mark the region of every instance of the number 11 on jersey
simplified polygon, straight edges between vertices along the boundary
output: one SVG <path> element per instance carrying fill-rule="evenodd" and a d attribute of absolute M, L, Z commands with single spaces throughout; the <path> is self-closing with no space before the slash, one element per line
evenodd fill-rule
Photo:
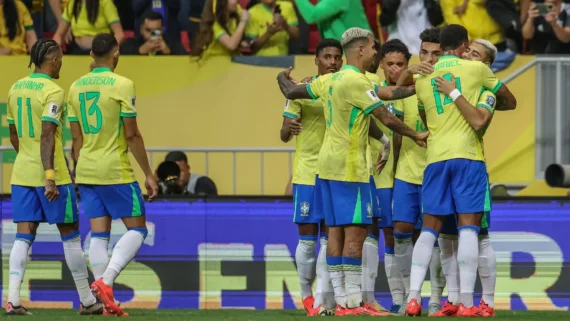
<path fill-rule="evenodd" d="M 436 88 L 436 80 L 437 79 L 433 78 L 431 80 L 431 84 L 433 88 L 433 93 L 435 101 L 436 106 L 436 110 L 438 114 L 442 114 L 444 111 L 443 106 L 454 102 L 453 101 L 449 96 L 439 92 Z M 461 82 L 459 77 L 454 77 L 457 89 L 461 92 Z M 443 77 L 443 78 L 449 81 L 453 81 L 452 74 L 448 73 L 441 76 Z M 444 96 L 443 103 L 441 96 L 443 95 Z"/>

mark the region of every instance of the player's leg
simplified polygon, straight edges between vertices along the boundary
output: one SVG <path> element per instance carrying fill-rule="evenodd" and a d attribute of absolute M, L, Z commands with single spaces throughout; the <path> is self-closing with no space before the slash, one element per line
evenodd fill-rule
<path fill-rule="evenodd" d="M 13 220 L 17 225 L 17 233 L 10 253 L 9 264 L 9 270 L 8 301 L 6 305 L 6 315 L 32 315 L 20 302 L 20 291 L 25 272 L 29 250 L 35 240 L 36 232 L 40 222 L 44 221 L 44 217 L 39 198 L 36 194 L 34 188 L 21 186 L 12 185 L 12 204 Z"/>
<path fill-rule="evenodd" d="M 41 187 L 35 189 L 41 200 L 43 209 L 47 219 L 50 224 L 57 224 L 63 245 L 65 260 L 74 280 L 81 304 L 80 313 L 84 315 L 97 314 L 103 314 L 103 305 L 98 303 L 91 291 L 88 280 L 88 274 L 87 263 L 84 255 L 79 228 L 79 214 L 77 204 L 77 197 L 75 189 L 72 184 L 58 186 L 59 194 L 58 198 L 54 201 L 49 201 L 44 196 L 45 188 Z"/>
<path fill-rule="evenodd" d="M 412 262 L 413 246 L 413 234 L 420 215 L 421 206 L 418 187 L 422 188 L 420 185 L 412 184 L 396 179 L 394 185 L 393 208 L 394 233 L 395 239 L 395 255 L 397 266 L 399 267 L 404 285 L 406 295 L 409 295 L 410 281 L 410 277 Z"/>
<path fill-rule="evenodd" d="M 313 306 L 315 300 L 312 291 L 312 285 L 314 281 L 316 272 L 316 257 L 315 250 L 318 237 L 318 224 L 321 218 L 313 216 L 314 202 L 314 186 L 298 184 L 293 184 L 294 212 L 294 216 L 293 221 L 298 225 L 299 240 L 295 254 L 295 258 L 299 280 L 301 287 L 301 293 L 303 304 L 307 314 L 312 314 Z"/>
<path fill-rule="evenodd" d="M 422 186 L 422 207 L 424 212 L 422 232 L 415 245 L 413 251 L 411 272 L 410 277 L 410 291 L 406 310 L 406 314 L 416 316 L 421 314 L 421 288 L 427 272 L 430 263 L 434 245 L 439 235 L 443 222 L 444 216 L 454 213 L 453 203 L 452 202 L 449 178 L 450 166 L 446 161 L 429 164 L 424 172 L 424 178 Z"/>
<path fill-rule="evenodd" d="M 455 316 L 458 310 L 459 298 L 460 291 L 459 284 L 459 271 L 457 263 L 458 239 L 458 233 L 456 219 L 456 215 L 448 215 L 445 219 L 438 241 L 439 242 L 442 267 L 442 271 L 447 283 L 448 291 L 448 298 L 441 310 L 433 315 L 438 317 Z"/>
<path fill-rule="evenodd" d="M 116 279 L 121 272 L 134 257 L 142 245 L 148 233 L 146 225 L 144 202 L 140 188 L 137 182 L 134 183 L 102 186 L 94 186 L 105 208 L 114 219 L 121 218 L 128 230 L 119 240 L 114 248 L 107 267 L 102 277 L 94 282 L 91 287 L 96 295 L 104 304 L 107 311 L 113 314 L 120 315 L 125 315 L 115 302 L 112 287 Z"/>
<path fill-rule="evenodd" d="M 459 246 L 457 258 L 459 267 L 460 281 L 460 302 L 458 316 L 472 316 L 476 314 L 477 309 L 473 304 L 473 294 L 477 276 L 479 253 L 479 246 L 478 235 L 480 230 L 481 220 L 484 212 L 490 209 L 490 195 L 488 187 L 488 176 L 484 162 L 461 159 L 453 160 L 455 168 L 452 177 L 452 189 L 453 197 L 458 214 Z"/>
<path fill-rule="evenodd" d="M 323 219 L 320 226 L 320 247 L 317 259 L 317 265 L 316 269 L 317 279 L 317 286 L 313 314 L 322 315 L 333 315 L 336 304 L 334 296 L 334 291 L 329 273 L 326 259 L 327 257 L 327 246 L 328 244 L 327 227 Z"/>
<path fill-rule="evenodd" d="M 491 240 L 489 236 L 488 229 L 490 225 L 490 212 L 486 212 L 482 220 L 482 228 L 479 237 L 479 257 L 478 270 L 482 288 L 482 297 L 480 305 L 479 305 L 477 314 L 478 316 L 489 317 L 495 315 L 494 308 L 494 299 L 496 280 L 496 255 L 491 243 Z"/>
<path fill-rule="evenodd" d="M 446 281 L 442 269 L 441 254 L 441 250 L 439 246 L 438 240 L 436 239 L 433 250 L 429 268 L 430 272 L 431 294 L 428 306 L 429 315 L 433 315 L 436 314 L 442 310 L 442 297 L 443 291 L 446 285 Z M 421 213 L 421 206 L 419 207 L 420 213 L 416 229 L 421 229 L 420 224 L 423 224 L 423 216 Z M 418 203 L 421 204 L 421 186 L 419 186 L 418 193 L 419 199 Z"/>

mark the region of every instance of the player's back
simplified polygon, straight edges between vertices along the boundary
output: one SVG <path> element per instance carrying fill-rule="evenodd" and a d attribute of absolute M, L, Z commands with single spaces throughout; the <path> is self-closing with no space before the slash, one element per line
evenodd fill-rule
<path fill-rule="evenodd" d="M 42 129 L 42 121 L 50 121 L 57 125 L 55 136 L 54 167 L 56 174 L 56 184 L 60 185 L 69 184 L 71 180 L 64 154 L 62 142 L 62 122 L 64 111 L 64 90 L 51 80 L 47 74 L 34 73 L 17 81 L 11 88 L 8 95 L 8 108 L 7 113 L 8 123 L 16 127 L 19 143 L 19 149 L 12 172 L 11 184 L 23 186 L 45 186 L 45 174 L 40 152 Z"/>
<path fill-rule="evenodd" d="M 128 148 L 122 118 L 136 117 L 134 84 L 131 80 L 114 73 L 109 68 L 95 68 L 93 71 L 83 76 L 72 84 L 69 94 L 68 102 L 69 118 L 70 122 L 79 122 L 83 136 L 83 145 L 81 149 L 76 171 L 76 182 L 83 184 L 103 185 L 122 184 L 134 182 L 135 178 L 127 153 Z"/>
<path fill-rule="evenodd" d="M 428 76 L 419 78 L 416 82 L 416 89 L 418 100 L 418 108 L 425 110 L 428 128 L 430 135 L 428 140 L 427 159 L 428 164 L 449 159 L 460 158 L 475 160 L 483 160 L 482 142 L 479 136 L 467 122 L 449 96 L 439 93 L 434 86 L 436 76 L 441 76 L 449 80 L 455 79 L 457 88 L 472 105 L 476 105 L 483 89 L 487 88 L 495 93 L 501 84 L 487 66 L 480 62 L 463 60 L 453 56 L 442 56 L 434 66 L 434 72 Z"/>

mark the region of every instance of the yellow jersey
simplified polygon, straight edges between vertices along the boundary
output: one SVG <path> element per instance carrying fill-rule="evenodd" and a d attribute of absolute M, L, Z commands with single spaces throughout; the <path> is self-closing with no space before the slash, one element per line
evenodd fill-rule
<path fill-rule="evenodd" d="M 428 128 L 430 135 L 428 139 L 427 156 L 427 164 L 452 159 L 461 158 L 480 161 L 484 160 L 482 144 L 482 139 L 468 123 L 450 97 L 439 92 L 434 87 L 436 76 L 442 76 L 450 81 L 453 74 L 457 87 L 467 101 L 476 106 L 484 87 L 494 93 L 498 91 L 502 84 L 490 69 L 483 62 L 463 60 L 455 56 L 442 56 L 434 66 L 434 72 L 428 76 L 418 78 L 415 84 L 418 101 L 418 109 L 425 110 Z"/>
<path fill-rule="evenodd" d="M 79 15 L 76 20 L 73 14 L 73 8 L 76 0 L 70 0 L 64 9 L 62 17 L 66 22 L 70 23 L 75 37 L 91 36 L 95 36 L 102 33 L 112 33 L 110 25 L 116 23 L 120 23 L 118 12 L 112 0 L 99 0 L 99 12 L 96 20 L 94 24 L 91 24 L 88 19 L 86 6 L 82 3 Z"/>
<path fill-rule="evenodd" d="M 492 91 L 485 90 L 480 96 L 479 100 L 476 106 L 478 108 L 484 108 L 488 110 L 491 114 L 491 119 L 493 117 L 496 105 L 496 95 L 491 92 Z M 479 132 L 481 138 L 483 137 L 490 124 L 490 120 L 489 123 L 481 130 Z"/>
<path fill-rule="evenodd" d="M 399 156 L 395 178 L 413 184 L 422 185 L 423 179 L 423 175 L 426 165 L 426 148 L 420 147 L 409 137 L 402 137 L 402 141 Z M 402 108 L 403 122 L 409 127 L 413 129 L 417 132 L 426 132 L 427 130 L 419 114 L 416 95 L 415 95 L 399 101 Z"/>
<path fill-rule="evenodd" d="M 12 172 L 11 185 L 37 187 L 45 185 L 45 171 L 41 159 L 41 149 L 40 151 L 42 128 L 42 122 L 47 121 L 55 123 L 58 127 L 55 134 L 54 167 L 57 185 L 63 185 L 72 183 L 64 154 L 62 139 L 62 125 L 64 117 L 64 90 L 55 83 L 47 74 L 33 73 L 28 76 L 17 81 L 11 88 L 8 94 L 7 119 L 8 123 L 15 126 L 18 134 L 19 144 L 19 149 Z"/>
<path fill-rule="evenodd" d="M 463 26 L 469 31 L 469 40 L 482 39 L 486 39 L 490 41 L 494 44 L 504 43 L 505 39 L 503 28 L 490 16 L 485 4 L 486 0 L 472 0 L 468 2 L 466 11 L 463 14 L 459 15 L 454 12 L 455 8 L 463 4 L 464 0 L 441 0 L 440 5 L 445 24 L 458 24 Z"/>
<path fill-rule="evenodd" d="M 253 39 L 260 37 L 267 32 L 267 25 L 273 23 L 274 19 L 274 14 L 271 8 L 262 3 L 258 3 L 249 9 L 250 19 L 245 32 L 246 37 Z M 256 52 L 255 56 L 283 56 L 289 54 L 289 34 L 285 31 L 279 31 L 272 36 L 264 45 L 261 49 Z M 280 6 L 282 16 L 288 25 L 294 27 L 298 25 L 298 19 L 293 4 L 289 1 L 276 1 L 276 4 Z"/>
<path fill-rule="evenodd" d="M 236 30 L 238 26 L 239 22 L 239 18 L 243 9 L 238 3 L 236 12 L 237 18 L 230 18 L 227 22 L 227 31 L 219 24 L 217 20 L 213 23 L 213 39 L 207 47 L 203 54 L 204 59 L 205 58 L 213 56 L 224 56 L 231 57 L 234 53 L 228 49 L 219 42 L 220 37 L 224 35 L 229 33 L 229 35 L 233 34 Z"/>
<path fill-rule="evenodd" d="M 135 177 L 127 153 L 128 148 L 123 126 L 122 118 L 129 118 L 136 117 L 135 102 L 136 98 L 134 83 L 130 80 L 113 72 L 108 68 L 95 68 L 89 73 L 76 80 L 71 86 L 68 99 L 68 114 L 70 122 L 78 122 L 81 128 L 83 136 L 83 145 L 80 152 L 76 170 L 76 183 L 98 185 L 110 185 L 131 183 L 135 181 Z"/>
<path fill-rule="evenodd" d="M 360 182 L 365 183 L 369 182 L 370 174 L 367 158 L 368 135 L 370 118 L 368 115 L 375 109 L 384 104 L 378 97 L 371 82 L 355 66 L 346 65 L 338 72 L 320 77 L 305 86 L 313 99 L 321 97 L 325 102 L 324 109 L 327 131 L 319 156 L 318 165 L 319 177 L 323 179 L 350 182 Z"/>
<path fill-rule="evenodd" d="M 326 127 L 324 118 L 322 101 L 318 99 L 311 100 L 307 99 L 301 100 L 287 100 L 283 116 L 294 119 L 301 117 L 301 122 L 303 129 L 300 135 L 296 136 L 296 148 L 293 169 L 293 176 L 292 181 L 294 184 L 315 185 L 315 178 L 317 171 L 319 152 L 323 143 Z"/>
<path fill-rule="evenodd" d="M 8 31 L 6 27 L 5 19 L 3 11 L 3 5 L 0 4 L 0 48 L 11 48 L 11 55 L 27 55 L 27 49 L 25 31 L 34 30 L 34 25 L 30 14 L 25 4 L 20 1 L 15 1 L 16 9 L 18 13 L 18 29 L 14 38 L 11 41 L 8 36 Z"/>

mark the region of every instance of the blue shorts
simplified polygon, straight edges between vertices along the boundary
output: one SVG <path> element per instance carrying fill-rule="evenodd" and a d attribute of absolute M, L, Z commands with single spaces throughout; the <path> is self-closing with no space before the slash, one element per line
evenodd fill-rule
<path fill-rule="evenodd" d="M 456 215 L 450 215 L 445 217 L 443 225 L 440 234 L 458 236 L 458 221 Z M 484 212 L 483 216 L 481 220 L 481 229 L 486 229 L 490 228 L 491 218 L 491 211 L 488 212 Z M 485 231 L 485 233 L 479 233 L 482 234 L 488 234 L 488 231 Z"/>
<path fill-rule="evenodd" d="M 396 178 L 394 185 L 394 194 L 393 217 L 393 221 L 415 224 L 414 228 L 417 230 L 422 228 L 423 222 L 423 217 L 421 205 L 422 205 L 422 186 L 420 185 L 410 183 L 397 179 Z"/>
<path fill-rule="evenodd" d="M 312 185 L 293 184 L 294 212 L 293 222 L 299 224 L 318 224 L 322 218 L 322 214 L 318 213 L 315 209 L 315 193 L 316 187 Z"/>
<path fill-rule="evenodd" d="M 376 189 L 376 193 L 379 204 L 381 215 L 378 224 L 379 228 L 393 228 L 393 188 L 381 188 L 380 189 Z"/>
<path fill-rule="evenodd" d="M 73 184 L 65 184 L 57 187 L 59 191 L 59 197 L 54 201 L 50 202 L 44 195 L 45 187 L 29 187 L 16 185 L 12 185 L 12 192 L 13 220 L 15 223 L 20 222 L 47 222 L 50 224 L 58 224 L 75 223 L 79 221 L 79 215 L 77 203 L 77 196 Z"/>
<path fill-rule="evenodd" d="M 86 214 L 90 218 L 96 218 L 109 215 L 114 219 L 119 219 L 125 217 L 135 217 L 145 215 L 145 210 L 143 197 L 138 182 L 110 185 L 90 185 L 78 184 L 81 198 L 81 204 Z"/>
<path fill-rule="evenodd" d="M 382 211 L 380 203 L 380 199 L 377 197 L 378 196 L 373 194 L 372 197 L 373 217 L 375 218 L 379 218 L 379 223 L 382 217 L 381 215 Z M 377 191 L 375 183 L 373 176 L 370 176 L 370 188 L 372 192 Z"/>
<path fill-rule="evenodd" d="M 464 159 L 451 159 L 430 164 L 425 168 L 424 175 L 422 193 L 422 200 L 423 212 L 431 215 L 440 216 L 450 215 L 456 213 L 464 214 L 481 213 L 491 210 L 491 202 L 488 183 L 488 176 L 484 162 Z"/>
<path fill-rule="evenodd" d="M 334 227 L 355 224 L 371 224 L 373 215 L 372 203 L 373 201 L 369 183 L 349 182 L 321 179 L 320 183 L 323 202 L 323 209 L 326 225 Z"/>

